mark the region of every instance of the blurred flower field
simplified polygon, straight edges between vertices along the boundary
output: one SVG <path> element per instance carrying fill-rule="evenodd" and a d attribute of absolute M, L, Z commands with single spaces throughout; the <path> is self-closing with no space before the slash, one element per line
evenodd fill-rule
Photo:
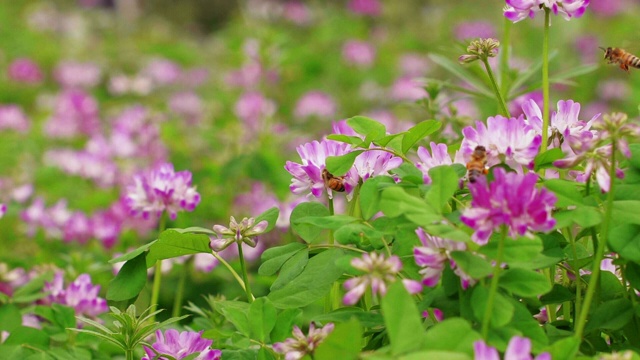
<path fill-rule="evenodd" d="M 640 125 L 638 121 L 640 82 L 640 39 L 636 27 L 640 6 L 635 0 L 437 0 L 415 1 L 352 0 L 336 1 L 258 0 L 231 1 L 21 0 L 0 4 L 0 359 L 640 359 Z"/>

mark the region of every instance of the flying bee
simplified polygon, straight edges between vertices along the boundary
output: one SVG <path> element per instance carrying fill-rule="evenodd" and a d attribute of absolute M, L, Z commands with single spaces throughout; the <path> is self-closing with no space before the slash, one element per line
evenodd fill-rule
<path fill-rule="evenodd" d="M 466 165 L 468 172 L 468 178 L 470 183 L 475 183 L 479 175 L 485 175 L 488 173 L 488 169 L 486 167 L 487 160 L 486 147 L 478 145 L 476 147 L 471 155 L 471 159 Z"/>
<path fill-rule="evenodd" d="M 606 48 L 598 47 L 605 52 L 604 59 L 608 60 L 608 64 L 618 63 L 620 68 L 625 71 L 629 73 L 629 67 L 640 68 L 640 58 L 622 49 L 618 48 L 613 48 L 609 47 L 605 49 Z"/>
<path fill-rule="evenodd" d="M 322 174 L 322 178 L 326 187 L 334 191 L 340 192 L 344 192 L 345 190 L 344 180 L 344 176 L 335 176 L 331 174 L 327 169 L 323 169 Z"/>

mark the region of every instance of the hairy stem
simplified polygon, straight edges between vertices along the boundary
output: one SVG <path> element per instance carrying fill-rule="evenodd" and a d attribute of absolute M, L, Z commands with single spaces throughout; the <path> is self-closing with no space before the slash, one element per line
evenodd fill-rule
<path fill-rule="evenodd" d="M 247 297 L 249 303 L 252 303 L 255 299 L 251 291 L 250 286 L 246 264 L 245 260 L 243 255 L 242 242 L 237 242 L 239 259 L 240 261 L 243 279 L 245 285 L 244 287 Z"/>
<path fill-rule="evenodd" d="M 245 283 L 240 276 L 227 261 L 218 254 L 216 252 L 212 251 L 212 255 L 224 266 L 229 270 L 232 275 L 236 280 L 241 287 L 246 293 L 246 287 Z M 251 301 L 255 300 L 251 294 Z"/>
<path fill-rule="evenodd" d="M 504 27 L 503 38 L 501 42 L 503 50 L 500 54 L 500 89 L 503 96 L 507 97 L 509 81 L 508 77 L 509 73 L 509 55 L 511 34 L 511 30 L 512 22 L 508 19 L 504 17 Z"/>
<path fill-rule="evenodd" d="M 600 238 L 596 245 L 591 276 L 580 315 L 575 328 L 575 338 L 582 339 L 587 318 L 597 287 L 600 275 L 600 266 L 603 259 L 609 233 L 609 228 L 611 221 L 614 196 L 614 180 L 616 176 L 615 156 L 616 152 L 616 139 L 612 139 L 611 160 L 609 172 L 610 178 L 610 186 L 606 204 L 604 220 L 601 229 Z"/>
<path fill-rule="evenodd" d="M 501 113 L 505 116 L 509 118 L 511 117 L 503 97 L 498 87 L 498 85 L 493 75 L 493 73 L 487 59 L 485 57 L 482 61 L 484 65 L 495 93 L 497 99 L 501 109 Z"/>
<path fill-rule="evenodd" d="M 488 299 L 482 323 L 482 337 L 486 340 L 488 336 L 488 333 L 493 310 L 493 304 L 497 291 L 500 273 L 502 269 L 501 265 L 504 249 L 504 244 L 506 239 L 507 231 L 506 227 L 503 227 L 502 231 L 502 235 L 500 238 L 498 246 L 498 251 L 496 259 L 496 263 L 493 269 L 493 275 L 491 281 Z"/>
<path fill-rule="evenodd" d="M 550 17 L 550 10 L 546 7 L 544 8 L 545 14 L 545 22 L 543 34 L 543 54 L 542 79 L 543 101 L 543 114 L 542 137 L 542 141 L 540 149 L 541 153 L 547 150 L 548 134 L 548 130 L 550 121 L 549 96 L 550 87 L 549 80 L 549 39 Z"/>
<path fill-rule="evenodd" d="M 162 269 L 162 260 L 157 260 L 155 265 L 154 272 L 154 277 L 152 291 L 150 306 L 151 308 L 150 312 L 155 312 L 158 306 L 159 294 L 161 285 Z M 159 221 L 158 236 L 164 231 L 165 227 L 166 218 L 166 214 L 164 211 L 161 216 Z M 152 324 L 155 320 L 155 316 L 152 316 L 150 320 Z"/>

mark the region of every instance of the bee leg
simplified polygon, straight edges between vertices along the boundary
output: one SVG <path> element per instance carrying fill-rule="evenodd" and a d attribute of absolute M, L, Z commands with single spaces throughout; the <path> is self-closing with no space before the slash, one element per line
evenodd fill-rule
<path fill-rule="evenodd" d="M 622 63 L 621 62 L 620 67 L 621 69 L 629 73 L 630 71 L 629 72 L 629 68 L 626 64 Z"/>

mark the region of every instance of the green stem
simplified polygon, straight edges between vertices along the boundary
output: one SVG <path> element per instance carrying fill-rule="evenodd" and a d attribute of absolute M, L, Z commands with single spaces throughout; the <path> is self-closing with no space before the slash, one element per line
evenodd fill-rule
<path fill-rule="evenodd" d="M 542 137 L 542 141 L 540 149 L 540 153 L 541 153 L 547 150 L 548 142 L 548 130 L 550 121 L 549 106 L 549 93 L 550 89 L 549 80 L 549 40 L 550 18 L 550 9 L 544 7 L 545 15 L 545 22 L 543 34 L 543 54 L 542 79 L 543 101 L 543 114 Z"/>
<path fill-rule="evenodd" d="M 332 197 L 327 196 L 328 201 L 329 213 L 330 216 L 333 216 L 335 212 L 334 211 L 334 205 Z M 329 245 L 333 245 L 335 241 L 334 240 L 333 231 L 331 230 L 329 230 L 329 242 L 328 240 Z"/>
<path fill-rule="evenodd" d="M 135 359 L 134 354 L 134 350 L 132 349 L 126 349 L 125 352 L 126 360 L 133 360 Z"/>
<path fill-rule="evenodd" d="M 365 151 L 375 151 L 379 150 L 380 151 L 384 151 L 392 154 L 395 156 L 399 157 L 405 162 L 411 164 L 413 164 L 413 162 L 405 156 L 404 155 L 393 150 L 382 147 L 375 147 L 377 148 L 373 148 L 365 149 Z"/>
<path fill-rule="evenodd" d="M 501 43 L 503 50 L 500 54 L 500 89 L 503 96 L 507 97 L 507 91 L 509 83 L 508 79 L 509 75 L 509 55 L 511 34 L 511 30 L 512 22 L 508 19 L 504 17 L 504 27 L 503 38 Z"/>
<path fill-rule="evenodd" d="M 172 317 L 179 317 L 180 315 L 183 300 L 186 280 L 189 270 L 193 261 L 193 255 L 183 264 L 178 284 L 177 292 L 174 301 L 172 313 Z"/>
<path fill-rule="evenodd" d="M 155 312 L 158 306 L 159 294 L 161 285 L 162 269 L 162 260 L 157 260 L 155 265 L 154 272 L 154 276 L 150 306 L 151 308 L 150 312 Z M 167 213 L 163 212 L 160 218 L 159 222 L 159 226 L 158 237 L 164 231 L 165 227 L 166 218 L 166 214 Z M 155 322 L 155 316 L 152 316 L 150 320 L 151 324 Z"/>
<path fill-rule="evenodd" d="M 250 288 L 250 284 L 248 278 L 248 274 L 242 248 L 242 242 L 238 242 L 237 244 L 238 248 L 238 253 L 240 261 L 242 273 L 243 278 L 245 286 L 245 290 L 247 297 L 249 303 L 252 303 L 255 299 L 252 293 Z"/>
<path fill-rule="evenodd" d="M 246 291 L 245 283 L 240 276 L 227 261 L 216 253 L 216 252 L 212 251 L 212 255 L 224 266 L 229 270 L 232 275 L 236 280 L 243 290 Z M 252 300 L 256 300 L 254 299 L 252 295 Z"/>
<path fill-rule="evenodd" d="M 502 231 L 502 235 L 500 238 L 498 246 L 498 251 L 496 259 L 496 263 L 493 269 L 493 274 L 490 286 L 490 289 L 486 307 L 485 312 L 482 323 L 482 336 L 486 341 L 488 337 L 489 328 L 493 310 L 493 305 L 497 291 L 500 273 L 502 268 L 501 269 L 501 265 L 504 249 L 504 244 L 506 239 L 507 233 L 506 227 L 503 227 Z"/>
<path fill-rule="evenodd" d="M 503 115 L 509 118 L 511 117 L 503 97 L 499 89 L 490 66 L 486 57 L 481 60 L 484 64 L 491 83 L 493 87 L 496 97 L 501 108 L 501 111 Z"/>
<path fill-rule="evenodd" d="M 326 299 L 324 304 L 325 312 L 329 312 L 336 308 L 336 299 L 339 295 L 340 288 L 338 283 L 334 281 L 332 285 L 331 289 Z M 335 213 L 333 199 L 334 198 L 328 197 L 329 213 L 332 217 Z M 335 246 L 335 242 L 333 230 L 329 230 L 329 238 L 328 245 L 332 247 Z M 339 308 L 339 300 L 337 305 Z"/>
<path fill-rule="evenodd" d="M 576 299 L 574 307 L 574 314 L 580 314 L 582 302 L 582 284 L 578 260 L 576 242 L 569 229 L 568 228 L 564 231 L 565 233 L 565 237 L 568 237 L 571 248 L 573 259 L 572 268 L 573 266 L 574 275 L 576 279 Z"/>
<path fill-rule="evenodd" d="M 575 330 L 575 337 L 581 340 L 583 336 L 586 321 L 597 287 L 600 275 L 600 266 L 603 259 L 609 233 L 609 227 L 611 222 L 614 197 L 614 180 L 616 176 L 616 161 L 615 157 L 616 151 L 616 139 L 612 139 L 611 160 L 609 171 L 610 181 L 610 186 L 606 206 L 604 220 L 601 228 L 600 239 L 595 250 L 595 256 L 593 262 L 593 267 L 583 305 Z"/>
<path fill-rule="evenodd" d="M 556 305 L 554 304 L 550 304 L 546 306 L 548 318 L 549 322 L 553 322 L 557 320 L 557 316 Z M 555 282 L 555 271 L 552 271 L 552 268 L 548 268 L 543 270 L 543 272 L 549 279 L 552 287 Z"/>

